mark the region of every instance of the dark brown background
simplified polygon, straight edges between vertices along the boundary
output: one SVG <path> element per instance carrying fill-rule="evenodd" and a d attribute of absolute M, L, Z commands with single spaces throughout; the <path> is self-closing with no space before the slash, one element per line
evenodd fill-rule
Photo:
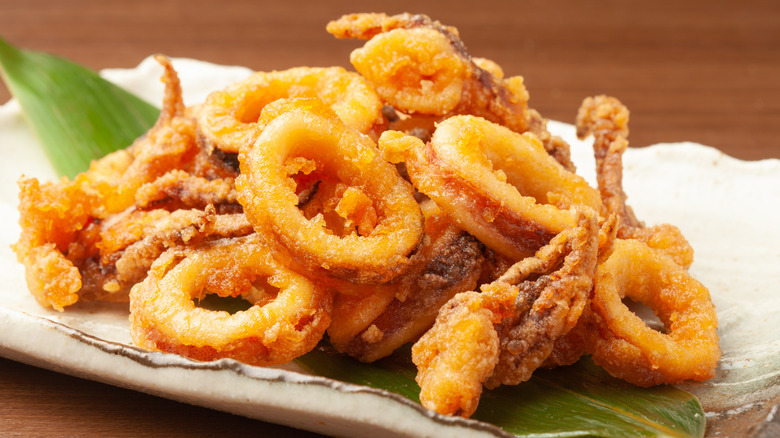
<path fill-rule="evenodd" d="M 348 53 L 361 43 L 334 39 L 323 30 L 327 21 L 348 12 L 422 12 L 457 28 L 472 55 L 490 58 L 501 64 L 508 75 L 524 75 L 533 106 L 548 118 L 572 123 L 578 105 L 585 96 L 608 93 L 621 99 L 631 110 L 631 145 L 638 147 L 660 142 L 693 141 L 708 144 L 740 159 L 780 158 L 780 1 L 650 1 L 642 2 L 520 1 L 434 2 L 398 0 L 383 6 L 362 1 L 280 1 L 269 3 L 246 0 L 142 0 L 131 2 L 31 0 L 0 0 L 0 36 L 16 46 L 55 53 L 95 69 L 111 67 L 133 67 L 151 53 L 197 58 L 217 63 L 244 65 L 259 70 L 281 69 L 301 65 L 348 65 Z M 50 436 L 62 433 L 71 436 L 201 436 L 223 433 L 238 436 L 308 436 L 312 435 L 48 372 L 0 358 L 0 436 Z M 7 89 L 0 84 L 0 103 L 10 98 Z"/>

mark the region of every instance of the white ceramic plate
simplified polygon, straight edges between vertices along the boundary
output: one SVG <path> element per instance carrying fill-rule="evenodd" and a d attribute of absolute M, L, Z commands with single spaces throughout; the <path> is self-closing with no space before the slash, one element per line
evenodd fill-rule
<path fill-rule="evenodd" d="M 78 304 L 61 313 L 41 308 L 26 290 L 24 271 L 9 247 L 19 236 L 16 180 L 23 174 L 51 181 L 54 175 L 14 100 L 0 107 L 0 214 L 0 275 L 0 355 L 53 370 L 266 421 L 337 436 L 509 436 L 504 431 L 485 423 L 437 415 L 399 396 L 378 390 L 307 375 L 299 370 L 251 367 L 231 360 L 201 363 L 174 355 L 145 352 L 133 346 L 129 337 L 126 305 Z M 629 150 L 625 156 L 625 188 L 634 211 L 648 224 L 668 222 L 679 226 L 697 253 L 691 273 L 709 287 L 719 315 L 722 357 L 716 378 L 704 383 L 683 386 L 698 395 L 708 415 L 708 436 L 731 436 L 757 430 L 774 417 L 780 398 L 780 235 L 780 160 L 745 162 L 728 157 L 713 148 L 681 142 Z M 180 75 L 187 105 L 201 102 L 209 92 L 245 77 L 250 71 L 240 67 L 226 67 L 185 59 L 173 60 Z M 162 101 L 161 68 L 150 58 L 131 70 L 105 70 L 102 75 L 154 103 Z M 590 145 L 577 140 L 572 126 L 551 121 L 550 129 L 571 143 L 573 157 L 584 178 L 595 180 Z"/>

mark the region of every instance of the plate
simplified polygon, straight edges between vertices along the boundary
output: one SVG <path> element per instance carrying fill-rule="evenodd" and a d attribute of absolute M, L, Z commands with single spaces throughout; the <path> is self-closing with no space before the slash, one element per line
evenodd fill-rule
<path fill-rule="evenodd" d="M 23 269 L 9 247 L 19 236 L 16 181 L 22 174 L 52 181 L 56 176 L 25 122 L 16 100 L 0 106 L 0 153 L 6 158 L 0 164 L 0 272 L 5 280 L 0 287 L 0 355 L 48 369 L 240 415 L 330 435 L 386 437 L 425 436 L 499 437 L 511 436 L 497 427 L 477 421 L 438 415 L 402 397 L 384 391 L 312 376 L 293 366 L 274 368 L 253 367 L 229 359 L 204 363 L 169 354 L 146 352 L 131 345 L 126 304 L 79 303 L 62 313 L 41 308 L 27 291 Z M 629 149 L 625 155 L 624 186 L 634 211 L 649 225 L 669 222 L 679 227 L 697 251 L 691 273 L 709 288 L 719 316 L 719 332 L 723 354 L 715 377 L 704 383 L 679 385 L 698 396 L 708 417 L 708 436 L 747 435 L 778 426 L 772 421 L 780 404 L 780 264 L 780 227 L 775 226 L 780 214 L 780 160 L 772 159 L 750 162 L 737 160 L 709 147 L 691 143 L 676 143 Z M 186 104 L 200 103 L 210 91 L 246 77 L 251 70 L 234 66 L 221 66 L 190 59 L 172 60 L 180 75 Z M 153 103 L 162 102 L 161 67 L 150 57 L 133 69 L 104 70 L 101 75 Z M 591 145 L 577 139 L 572 125 L 550 121 L 549 129 L 572 144 L 572 155 L 581 175 L 593 183 L 595 179 Z"/>

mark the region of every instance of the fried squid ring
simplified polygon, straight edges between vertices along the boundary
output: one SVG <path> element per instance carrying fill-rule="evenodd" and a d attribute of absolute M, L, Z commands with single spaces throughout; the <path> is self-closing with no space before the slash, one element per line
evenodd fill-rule
<path fill-rule="evenodd" d="M 412 358 L 418 369 L 417 380 L 421 388 L 420 398 L 423 406 L 444 414 L 469 417 L 477 407 L 483 386 L 490 388 L 503 384 L 517 384 L 528 379 L 550 354 L 555 340 L 569 331 L 579 318 L 591 289 L 598 251 L 598 225 L 596 213 L 588 208 L 581 208 L 578 214 L 578 226 L 561 233 L 533 256 L 518 262 L 496 281 L 481 287 L 483 293 L 469 292 L 458 294 L 442 308 L 433 327 L 412 347 Z"/>
<path fill-rule="evenodd" d="M 425 144 L 414 137 L 402 135 L 396 132 L 385 132 L 380 139 L 380 146 L 390 161 L 405 160 L 407 171 L 415 187 L 431 198 L 454 219 L 459 226 L 502 255 L 516 261 L 529 256 L 546 244 L 557 234 L 577 224 L 572 212 L 548 204 L 553 201 L 561 207 L 573 204 L 583 204 L 598 210 L 601 208 L 598 192 L 579 176 L 566 170 L 548 154 L 532 134 L 518 134 L 506 128 L 478 117 L 470 116 L 453 116 L 439 124 L 430 142 Z"/>
<path fill-rule="evenodd" d="M 626 204 L 627 196 L 623 188 L 623 162 L 622 157 L 628 146 L 628 130 L 629 110 L 615 97 L 601 96 L 585 98 L 578 111 L 576 123 L 578 137 L 583 139 L 589 135 L 594 135 L 594 153 L 596 164 L 597 183 L 603 204 L 602 215 L 617 214 L 621 223 L 617 234 L 619 238 L 640 240 L 654 248 L 663 250 L 673 257 L 678 264 L 686 268 L 693 263 L 693 249 L 677 227 L 669 224 L 663 224 L 647 227 L 637 218 L 631 207 Z"/>
<path fill-rule="evenodd" d="M 346 125 L 363 133 L 370 133 L 372 129 L 383 124 L 382 103 L 374 91 L 361 76 L 340 67 L 321 68 L 299 67 L 283 71 L 259 72 L 222 90 L 216 91 L 208 96 L 200 112 L 198 119 L 198 127 L 201 139 L 209 150 L 216 148 L 224 152 L 237 153 L 244 146 L 252 144 L 262 128 L 262 124 L 257 122 L 264 107 L 269 103 L 281 98 L 317 97 L 329 105 Z"/>
<path fill-rule="evenodd" d="M 505 77 L 500 67 L 492 61 L 471 57 L 454 27 L 444 25 L 425 16 L 406 13 L 392 16 L 381 14 L 357 14 L 347 15 L 328 23 L 327 30 L 338 38 L 357 38 L 370 40 L 363 47 L 353 51 L 349 59 L 356 70 L 370 82 L 384 101 L 403 113 L 446 117 L 458 114 L 468 114 L 478 116 L 507 127 L 516 132 L 531 131 L 541 139 L 546 151 L 569 170 L 574 170 L 568 144 L 558 137 L 552 137 L 546 129 L 546 122 L 536 111 L 528 108 L 529 96 L 521 76 Z"/>
<path fill-rule="evenodd" d="M 367 136 L 346 126 L 330 109 L 317 99 L 282 100 L 265 108 L 263 116 L 270 119 L 255 143 L 243 150 L 239 156 L 242 174 L 236 180 L 239 200 L 257 231 L 271 236 L 311 273 L 361 283 L 379 283 L 391 280 L 410 268 L 409 255 L 413 253 L 423 237 L 423 219 L 411 185 L 400 177 L 394 166 L 383 160 L 373 141 Z M 366 208 L 366 200 L 375 211 L 377 222 L 366 235 L 355 234 L 337 235 L 327 228 L 322 220 L 306 218 L 298 207 L 299 198 L 295 191 L 295 182 L 290 175 L 301 170 L 305 172 L 317 172 L 339 180 L 349 187 L 350 195 L 343 198 L 345 216 L 356 207 Z"/>
<path fill-rule="evenodd" d="M 519 76 L 510 80 L 519 82 L 516 87 L 506 87 L 503 78 L 496 77 L 473 62 L 455 28 L 446 26 L 423 15 L 412 15 L 407 13 L 393 16 L 382 14 L 355 14 L 345 16 L 328 24 L 327 30 L 339 38 L 360 38 L 369 40 L 364 46 L 352 52 L 350 59 L 355 69 L 372 83 L 380 96 L 391 105 L 404 112 L 441 115 L 469 113 L 487 117 L 499 118 L 521 132 L 527 130 L 527 106 L 528 94 Z"/>
<path fill-rule="evenodd" d="M 286 268 L 272 256 L 272 251 L 262 243 L 258 235 L 254 234 L 247 237 L 214 241 L 195 248 L 176 248 L 166 251 L 153 264 L 146 279 L 132 288 L 130 296 L 131 335 L 136 345 L 146 349 L 180 354 L 197 360 L 213 360 L 221 358 L 231 358 L 251 364 L 264 366 L 285 363 L 311 350 L 320 340 L 330 321 L 332 298 L 330 293 L 317 287 L 305 277 Z M 198 307 L 193 300 L 201 299 L 210 293 L 225 296 L 243 296 L 254 303 L 250 308 L 233 314 Z"/>
<path fill-rule="evenodd" d="M 700 381 L 713 377 L 720 355 L 717 331 L 717 316 L 708 290 L 664 252 L 653 249 L 638 240 L 619 240 L 615 242 L 614 252 L 597 270 L 591 307 L 598 329 L 590 331 L 590 336 L 586 336 L 587 349 L 593 356 L 594 361 L 613 375 L 640 386 L 679 383 L 690 379 Z M 638 316 L 628 309 L 622 300 L 625 296 L 652 309 L 665 326 L 663 333 L 651 328 Z"/>

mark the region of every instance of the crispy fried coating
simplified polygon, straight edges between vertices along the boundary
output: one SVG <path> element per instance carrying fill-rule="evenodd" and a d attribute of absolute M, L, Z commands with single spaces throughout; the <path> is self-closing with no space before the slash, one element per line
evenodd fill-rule
<path fill-rule="evenodd" d="M 219 213 L 241 213 L 243 209 L 237 200 L 234 179 L 230 177 L 211 179 L 192 175 L 182 170 L 174 169 L 153 181 L 140 186 L 135 195 L 135 206 L 139 209 L 164 209 L 170 211 L 193 208 L 204 209 L 209 205 L 214 206 Z"/>
<path fill-rule="evenodd" d="M 641 223 L 626 202 L 627 196 L 622 187 L 622 156 L 628 145 L 628 128 L 629 110 L 615 98 L 607 96 L 596 96 L 585 99 L 579 108 L 576 120 L 577 135 L 581 140 L 590 135 L 594 135 L 594 153 L 596 164 L 597 181 L 604 208 L 601 212 L 603 216 L 608 212 L 617 214 L 623 227 L 640 227 Z"/>
<path fill-rule="evenodd" d="M 440 413 L 468 417 L 475 411 L 484 388 L 524 383 L 538 367 L 572 364 L 586 353 L 613 375 L 642 386 L 711 378 L 719 358 L 716 315 L 706 288 L 686 272 L 694 253 L 678 228 L 667 224 L 646 227 L 629 206 L 623 186 L 623 154 L 628 146 L 628 108 L 607 95 L 585 99 L 577 115 L 577 136 L 593 135 L 598 190 L 575 173 L 566 142 L 547 131 L 547 121 L 531 107 L 522 76 L 507 76 L 497 62 L 470 56 L 456 29 L 422 15 L 351 14 L 328 23 L 327 31 L 337 37 L 368 40 L 349 57 L 358 74 L 339 67 L 260 72 L 210 95 L 203 104 L 186 108 L 172 62 L 160 55 L 166 92 L 156 125 L 127 148 L 97 160 L 75 179 L 46 184 L 26 177 L 19 180 L 22 235 L 13 248 L 24 267 L 30 291 L 41 305 L 60 310 L 81 300 L 130 301 L 131 337 L 142 348 L 184 355 L 197 360 L 231 358 L 257 365 L 282 364 L 312 349 L 326 333 L 335 349 L 368 363 L 388 355 L 410 341 L 423 405 Z M 231 313 L 198 305 L 207 294 L 247 299 L 249 309 Z M 663 333 L 650 328 L 622 302 L 627 297 L 653 309 L 665 325 Z"/>
<path fill-rule="evenodd" d="M 131 162 L 118 179 L 105 188 L 105 201 L 107 210 L 111 213 L 117 213 L 133 205 L 136 192 L 140 186 L 161 176 L 171 169 L 183 167 L 184 163 L 198 153 L 198 147 L 195 141 L 195 126 L 194 119 L 186 115 L 178 76 L 167 58 L 158 55 L 157 59 L 164 67 L 163 81 L 166 85 L 162 109 L 154 126 L 143 136 L 126 149 L 131 158 Z"/>
<path fill-rule="evenodd" d="M 301 275 L 290 270 L 274 258 L 272 252 L 255 233 L 245 237 L 212 241 L 197 246 L 177 247 L 166 252 L 154 262 L 148 276 L 132 288 L 130 306 L 131 334 L 135 343 L 146 349 L 176 353 L 200 360 L 213 360 L 228 357 L 256 365 L 272 365 L 284 363 L 315 348 L 330 321 L 331 294 Z M 243 296 L 253 302 L 249 309 L 231 314 L 225 311 L 210 310 L 197 306 L 194 299 L 201 299 L 211 292 L 223 296 Z"/>
<path fill-rule="evenodd" d="M 481 287 L 483 293 L 467 292 L 456 295 L 440 312 L 435 324 L 412 348 L 412 358 L 418 369 L 417 380 L 421 387 L 421 402 L 425 406 L 443 414 L 469 416 L 476 410 L 483 386 L 490 388 L 503 384 L 517 384 L 528 379 L 550 354 L 556 339 L 565 334 L 576 324 L 591 290 L 598 254 L 599 230 L 596 212 L 586 207 L 578 207 L 578 225 L 562 232 L 533 256 L 519 261 L 497 280 Z"/>
<path fill-rule="evenodd" d="M 462 115 L 451 117 L 439 123 L 430 141 L 426 144 L 414 137 L 391 131 L 383 133 L 378 144 L 389 161 L 404 160 L 409 178 L 418 190 L 433 199 L 452 217 L 456 224 L 505 257 L 516 261 L 533 254 L 560 232 L 576 224 L 574 216 L 570 211 L 557 208 L 574 204 L 582 204 L 601 209 L 599 194 L 581 177 L 567 170 L 544 151 L 543 147 L 533 135 L 516 133 L 505 127 L 475 116 Z"/>
<path fill-rule="evenodd" d="M 168 239 L 163 247 L 158 243 L 154 252 L 140 243 L 152 240 L 167 227 L 169 235 L 187 236 L 187 225 L 173 226 L 168 213 L 158 209 L 167 208 L 174 217 L 184 217 L 193 213 L 176 213 L 181 209 L 197 208 L 199 216 L 215 216 L 213 205 L 222 213 L 234 213 L 242 211 L 236 199 L 231 172 L 214 157 L 207 156 L 197 143 L 195 134 L 194 109 L 184 108 L 178 76 L 167 57 L 157 56 L 164 69 L 165 96 L 159 118 L 150 130 L 126 149 L 115 152 L 91 163 L 90 168 L 70 181 L 64 179 L 55 183 L 41 183 L 34 179 L 23 178 L 20 182 L 20 221 L 22 233 L 14 248 L 20 261 L 25 265 L 29 288 L 41 304 L 59 310 L 80 300 L 126 301 L 130 285 L 143 278 L 154 257 L 175 240 Z M 251 231 L 245 222 L 231 227 L 200 227 L 196 235 L 214 236 L 224 231 L 230 236 L 243 226 L 242 235 Z M 223 223 L 226 219 L 220 218 L 208 223 Z M 140 213 L 136 208 L 153 210 L 148 213 Z M 135 249 L 120 257 L 133 244 Z"/>
<path fill-rule="evenodd" d="M 700 381 L 713 377 L 720 355 L 717 331 L 717 316 L 707 288 L 695 279 L 666 252 L 652 248 L 641 241 L 617 239 L 613 253 L 598 269 L 595 278 L 594 294 L 591 306 L 592 324 L 598 329 L 585 332 L 586 350 L 593 355 L 594 361 L 613 375 L 640 386 L 679 383 L 690 379 Z M 657 331 L 649 326 L 622 303 L 625 296 L 652 309 L 664 325 L 664 332 Z"/>
<path fill-rule="evenodd" d="M 493 372 L 499 357 L 499 339 L 493 323 L 495 317 L 493 311 L 483 305 L 482 296 L 476 292 L 464 292 L 456 295 L 441 308 L 433 327 L 422 336 L 420 340 L 413 345 L 412 358 L 418 369 L 416 380 L 420 387 L 420 399 L 423 406 L 442 414 L 469 417 L 476 409 L 483 390 L 483 383 Z"/>
<path fill-rule="evenodd" d="M 298 194 L 298 206 L 305 217 L 310 220 L 323 221 L 326 227 L 336 235 L 359 235 L 366 236 L 370 234 L 377 225 L 379 218 L 373 202 L 364 190 L 336 181 L 321 173 L 307 175 L 303 178 L 298 178 L 296 182 L 304 187 L 306 183 L 300 180 L 310 177 L 317 180 L 307 189 L 303 188 Z"/>
<path fill-rule="evenodd" d="M 482 288 L 483 292 L 494 294 L 497 288 L 517 288 L 514 312 L 495 326 L 502 346 L 499 361 L 492 375 L 484 384 L 489 388 L 501 385 L 513 385 L 528 380 L 535 369 L 539 367 L 549 355 L 556 340 L 574 327 L 584 308 L 592 286 L 592 279 L 595 272 L 598 253 L 598 227 L 595 212 L 582 210 L 579 217 L 579 226 L 556 236 L 557 242 L 552 242 L 526 263 L 522 262 L 515 265 L 496 281 Z"/>
<path fill-rule="evenodd" d="M 243 214 L 228 214 L 218 215 L 212 205 L 203 210 L 193 209 L 181 209 L 170 212 L 165 210 L 135 211 L 103 230 L 101 242 L 97 245 L 101 250 L 101 262 L 106 266 L 115 266 L 116 276 L 111 283 L 103 287 L 107 288 L 126 291 L 134 284 L 143 279 L 154 260 L 167 249 L 177 246 L 195 245 L 207 239 L 244 236 L 253 232 L 253 228 Z"/>
<path fill-rule="evenodd" d="M 626 239 L 630 238 L 640 240 L 654 248 L 662 249 L 673 257 L 679 265 L 688 268 L 693 261 L 693 249 L 677 227 L 669 224 L 663 224 L 647 227 L 636 216 L 626 201 L 627 196 L 623 188 L 623 164 L 622 157 L 628 146 L 628 129 L 629 111 L 619 100 L 613 97 L 601 95 L 584 99 L 578 111 L 576 123 L 578 137 L 583 139 L 589 135 L 594 135 L 594 154 L 596 161 L 597 181 L 603 204 L 602 215 L 617 214 L 620 220 L 620 227 L 618 231 L 618 237 Z"/>
<path fill-rule="evenodd" d="M 494 62 L 482 59 L 474 60 L 469 54 L 456 29 L 422 15 L 413 15 L 406 13 L 392 16 L 381 14 L 357 14 L 347 15 L 328 23 L 327 30 L 338 38 L 352 38 L 369 39 L 364 46 L 352 52 L 350 60 L 355 68 L 370 82 L 384 101 L 403 113 L 439 116 L 443 118 L 458 114 L 472 114 L 500 124 L 520 133 L 530 131 L 540 138 L 548 152 L 569 170 L 574 170 L 568 146 L 561 138 L 552 137 L 546 129 L 546 121 L 535 111 L 528 107 L 529 96 L 521 76 L 505 77 L 500 67 Z"/>
<path fill-rule="evenodd" d="M 371 138 L 345 125 L 328 106 L 317 98 L 281 99 L 265 107 L 262 116 L 264 128 L 255 142 L 239 154 L 242 173 L 236 180 L 239 199 L 255 229 L 276 242 L 279 250 L 287 252 L 313 276 L 330 277 L 362 284 L 376 284 L 390 281 L 410 268 L 409 256 L 414 253 L 423 236 L 423 217 L 410 184 L 401 178 L 395 167 L 383 160 Z M 324 220 L 306 218 L 298 206 L 297 184 L 293 177 L 300 170 L 304 173 L 319 171 L 353 189 L 352 196 L 366 197 L 376 212 L 377 222 L 366 235 L 354 234 L 338 235 L 328 228 Z M 353 208 L 345 205 L 340 214 L 352 219 Z M 354 198 L 342 198 L 348 203 L 358 201 Z"/>
<path fill-rule="evenodd" d="M 440 307 L 457 293 L 474 289 L 481 274 L 482 256 L 483 247 L 475 238 L 455 226 L 449 217 L 430 200 L 425 200 L 422 205 L 425 221 L 425 238 L 413 260 L 414 266 L 398 279 L 386 285 L 380 286 L 381 290 L 365 296 L 339 294 L 335 299 L 333 322 L 328 331 L 330 341 L 337 350 L 365 362 L 371 362 L 390 354 L 403 344 L 414 341 L 433 324 Z"/>
<path fill-rule="evenodd" d="M 365 16 L 356 15 L 346 16 L 329 24 L 327 30 L 340 38 L 351 37 L 370 39 L 366 46 L 353 52 L 351 60 L 356 69 L 373 84 L 382 98 L 397 109 L 407 113 L 418 113 L 438 115 L 468 113 L 479 115 L 479 109 L 494 117 L 501 117 L 487 111 L 489 102 L 505 111 L 508 124 L 521 132 L 527 129 L 526 103 L 528 96 L 521 79 L 515 88 L 499 87 L 493 79 L 503 80 L 478 67 L 471 59 L 458 35 L 457 30 L 422 15 L 403 14 L 392 16 L 381 14 L 369 14 Z M 493 94 L 491 98 L 484 99 L 476 94 L 478 90 Z M 478 85 L 470 82 L 485 81 Z"/>
<path fill-rule="evenodd" d="M 598 330 L 590 308 L 590 298 L 584 306 L 576 323 L 568 332 L 554 340 L 552 350 L 541 366 L 549 368 L 560 366 L 570 365 L 578 361 L 586 352 L 586 342 L 585 338 L 589 331 Z M 605 262 L 612 254 L 617 237 L 618 223 L 618 218 L 616 214 L 611 214 L 607 219 L 600 218 L 597 266 Z"/>
<path fill-rule="evenodd" d="M 210 153 L 214 149 L 236 154 L 243 148 L 251 145 L 263 127 L 258 119 L 265 105 L 281 98 L 319 98 L 329 106 L 346 125 L 363 133 L 372 133 L 374 129 L 383 127 L 384 121 L 381 111 L 382 104 L 373 90 L 360 75 L 340 67 L 319 68 L 315 67 L 298 67 L 282 71 L 256 72 L 249 77 L 222 90 L 217 90 L 208 96 L 199 113 L 198 120 L 199 139 Z"/>
<path fill-rule="evenodd" d="M 19 209 L 22 232 L 18 241 L 13 247 L 19 261 L 25 265 L 28 288 L 42 306 L 59 310 L 78 301 L 78 291 L 83 287 L 77 265 L 79 261 L 69 258 L 69 249 L 83 230 L 87 229 L 94 219 L 104 215 L 100 194 L 90 186 L 86 178 L 81 177 L 72 182 L 68 181 L 41 184 L 37 179 L 23 178 L 19 181 L 20 193 Z"/>

